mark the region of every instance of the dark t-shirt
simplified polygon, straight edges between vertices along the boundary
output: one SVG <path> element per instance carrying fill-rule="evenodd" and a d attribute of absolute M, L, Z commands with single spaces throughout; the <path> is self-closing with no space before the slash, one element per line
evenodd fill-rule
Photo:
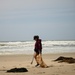
<path fill-rule="evenodd" d="M 42 46 L 41 39 L 38 39 L 35 44 L 35 46 L 34 51 L 39 54 L 40 53 L 42 53 Z"/>

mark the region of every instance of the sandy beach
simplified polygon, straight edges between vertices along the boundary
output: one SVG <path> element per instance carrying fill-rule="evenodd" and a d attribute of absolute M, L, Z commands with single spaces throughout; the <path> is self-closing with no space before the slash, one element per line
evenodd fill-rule
<path fill-rule="evenodd" d="M 50 67 L 48 68 L 35 67 L 36 62 L 34 61 L 32 65 L 30 63 L 32 59 L 32 55 L 23 55 L 25 54 L 21 55 L 0 55 L 0 75 L 75 75 L 75 64 L 70 64 L 62 62 L 64 63 L 53 62 L 55 61 L 52 61 L 56 59 L 60 56 L 72 57 L 75 58 L 75 53 L 64 53 L 60 54 L 43 54 L 43 57 L 42 55 L 44 62 Z M 28 70 L 28 72 L 20 73 L 7 73 L 6 71 L 12 68 L 21 68 L 22 67 L 29 69 Z"/>

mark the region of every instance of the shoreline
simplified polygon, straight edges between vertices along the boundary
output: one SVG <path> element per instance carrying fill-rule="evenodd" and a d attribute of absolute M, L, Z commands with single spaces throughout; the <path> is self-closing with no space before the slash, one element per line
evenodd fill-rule
<path fill-rule="evenodd" d="M 61 52 L 57 53 L 42 53 L 42 55 L 48 55 L 53 54 L 51 55 L 62 54 L 73 54 L 71 53 L 75 54 L 75 52 L 65 52 L 59 53 Z M 20 55 L 25 55 L 30 56 L 34 54 L 35 53 L 31 54 L 26 54 L 22 53 L 24 54 L 0 54 L 0 56 L 9 56 Z"/>

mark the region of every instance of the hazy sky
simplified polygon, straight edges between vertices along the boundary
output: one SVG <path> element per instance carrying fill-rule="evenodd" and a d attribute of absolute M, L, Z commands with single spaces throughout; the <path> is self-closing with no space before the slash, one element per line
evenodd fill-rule
<path fill-rule="evenodd" d="M 70 40 L 75 39 L 75 0 L 0 0 L 0 41 L 16 41 L 20 40 L 18 41 L 28 40 L 32 40 L 34 35 L 38 35 L 44 40 Z"/>

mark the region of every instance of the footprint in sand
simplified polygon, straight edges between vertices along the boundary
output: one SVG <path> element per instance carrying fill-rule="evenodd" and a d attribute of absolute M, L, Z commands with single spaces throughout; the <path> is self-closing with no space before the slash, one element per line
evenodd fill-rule
<path fill-rule="evenodd" d="M 44 74 L 46 72 L 39 72 L 36 74 Z"/>
<path fill-rule="evenodd" d="M 4 65 L 3 68 L 5 68 Z"/>

